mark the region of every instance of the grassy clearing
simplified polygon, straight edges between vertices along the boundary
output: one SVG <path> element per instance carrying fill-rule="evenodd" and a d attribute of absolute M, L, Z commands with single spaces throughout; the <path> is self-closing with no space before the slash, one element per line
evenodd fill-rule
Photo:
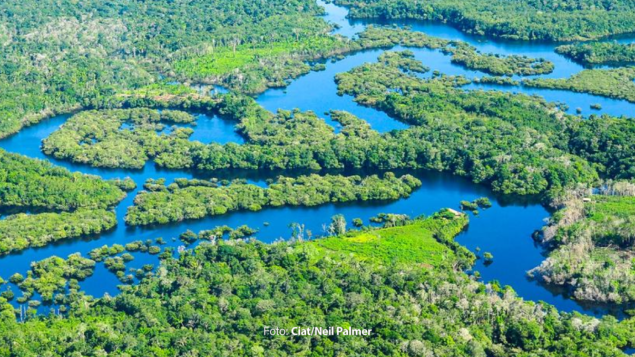
<path fill-rule="evenodd" d="M 418 264 L 426 266 L 438 266 L 444 263 L 455 259 L 455 254 L 451 248 L 441 242 L 437 236 L 452 237 L 459 233 L 467 223 L 467 218 L 463 216 L 452 220 L 441 218 L 434 219 L 430 218 L 405 226 L 386 228 L 371 231 L 357 232 L 345 237 L 334 237 L 317 240 L 313 242 L 318 249 L 318 255 L 353 255 L 364 261 L 372 261 L 382 264 Z"/>
<path fill-rule="evenodd" d="M 593 203 L 588 205 L 589 213 L 589 218 L 594 221 L 599 222 L 605 221 L 606 219 L 613 218 L 617 219 L 631 217 L 635 216 L 635 197 L 611 196 L 594 196 Z"/>
<path fill-rule="evenodd" d="M 294 41 L 274 42 L 262 45 L 240 45 L 235 48 L 229 47 L 222 47 L 214 49 L 212 53 L 179 61 L 175 65 L 175 70 L 180 74 L 193 77 L 221 76 L 229 73 L 236 69 L 245 67 L 251 65 L 257 65 L 260 59 L 282 57 L 294 54 L 303 55 L 310 57 L 320 57 L 320 54 L 327 53 L 343 46 L 344 43 L 338 38 L 330 36 L 317 36 L 298 41 Z"/>

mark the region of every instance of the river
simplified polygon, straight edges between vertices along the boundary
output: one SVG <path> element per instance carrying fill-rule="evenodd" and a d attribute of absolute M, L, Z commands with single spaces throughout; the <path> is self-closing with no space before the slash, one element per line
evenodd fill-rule
<path fill-rule="evenodd" d="M 160 169 L 150 162 L 141 170 L 101 169 L 54 159 L 40 152 L 41 141 L 67 120 L 70 115 L 62 115 L 23 129 L 17 134 L 0 141 L 0 147 L 8 151 L 48 161 L 71 170 L 100 176 L 106 179 L 130 177 L 139 185 L 115 209 L 119 225 L 114 229 L 99 236 L 65 241 L 39 248 L 30 249 L 0 258 L 0 275 L 6 279 L 15 272 L 26 273 L 31 263 L 54 255 L 65 257 L 78 251 L 85 256 L 91 250 L 104 245 L 121 244 L 137 240 L 164 238 L 168 246 L 177 247 L 183 244 L 176 237 L 188 229 L 196 232 L 222 225 L 236 227 L 245 224 L 258 229 L 257 238 L 267 243 L 290 237 L 290 223 L 302 223 L 317 236 L 323 233 L 322 227 L 334 214 L 343 214 L 349 222 L 354 218 L 362 218 L 368 224 L 368 218 L 382 212 L 407 214 L 411 216 L 428 215 L 446 207 L 457 208 L 460 201 L 486 196 L 492 200 L 494 206 L 471 218 L 469 227 L 456 239 L 471 250 L 493 253 L 494 263 L 485 267 L 480 260 L 474 269 L 479 271 L 484 281 L 498 280 L 502 285 L 510 285 L 523 299 L 548 302 L 563 311 L 578 311 L 599 316 L 611 311 L 599 306 L 583 306 L 526 278 L 526 271 L 539 265 L 544 258 L 542 251 L 531 238 L 532 233 L 543 225 L 550 212 L 536 202 L 498 196 L 486 188 L 447 174 L 415 172 L 424 184 L 408 198 L 390 202 L 369 202 L 325 205 L 311 208 L 298 207 L 268 208 L 258 212 L 239 212 L 193 221 L 150 227 L 126 227 L 123 220 L 127 209 L 148 178 L 165 178 L 168 184 L 177 178 L 209 178 L 209 174 Z M 373 128 L 381 132 L 403 129 L 407 126 L 376 110 L 358 105 L 348 96 L 337 96 L 334 76 L 367 62 L 375 62 L 383 50 L 371 50 L 353 54 L 343 59 L 326 63 L 326 70 L 312 72 L 294 80 L 285 89 L 271 89 L 256 98 L 267 110 L 290 109 L 313 110 L 337 129 L 337 124 L 323 114 L 331 109 L 346 110 L 368 121 Z M 563 77 L 583 70 L 581 66 L 554 53 L 555 44 L 499 41 L 466 35 L 446 25 L 422 22 L 400 21 L 394 24 L 442 38 L 469 42 L 483 52 L 524 55 L 547 58 L 556 64 L 555 72 L 545 77 Z M 590 114 L 589 103 L 601 103 L 603 108 L 600 112 L 618 116 L 635 112 L 635 106 L 627 102 L 576 93 L 504 86 L 500 89 L 544 96 L 547 100 L 565 102 L 572 111 L 581 106 L 585 115 Z M 214 116 L 197 113 L 198 119 L 191 139 L 206 142 L 245 142 L 234 129 L 234 123 Z M 449 57 L 436 50 L 413 49 L 416 57 L 433 70 L 452 75 L 463 75 L 469 78 L 483 77 L 483 73 L 452 64 Z M 94 275 L 79 284 L 86 293 L 97 297 L 117 294 L 119 281 L 99 263 Z M 319 2 L 327 9 L 326 19 L 339 25 L 338 34 L 353 37 L 372 21 L 347 21 L 345 8 Z M 247 171 L 214 173 L 215 178 L 245 178 L 251 183 L 264 186 L 265 180 L 275 175 Z M 138 268 L 145 264 L 157 264 L 158 257 L 135 252 L 135 259 L 126 266 Z M 469 85 L 466 90 L 488 89 L 478 85 Z"/>

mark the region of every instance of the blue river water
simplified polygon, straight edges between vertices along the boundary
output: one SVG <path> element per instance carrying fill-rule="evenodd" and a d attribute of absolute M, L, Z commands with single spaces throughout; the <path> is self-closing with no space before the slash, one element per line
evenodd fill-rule
<path fill-rule="evenodd" d="M 343 214 L 349 222 L 354 218 L 362 218 L 368 224 L 368 218 L 382 212 L 407 214 L 411 216 L 428 215 L 446 207 L 457 208 L 460 201 L 486 196 L 494 202 L 493 207 L 472 218 L 468 229 L 457 237 L 458 242 L 473 250 L 477 249 L 494 254 L 494 263 L 486 267 L 481 261 L 475 266 L 484 281 L 498 280 L 502 285 L 510 285 L 522 297 L 528 300 L 549 302 L 564 311 L 578 311 L 599 316 L 612 311 L 600 306 L 583 306 L 526 278 L 526 272 L 539 265 L 544 258 L 542 250 L 534 244 L 531 235 L 544 224 L 550 213 L 536 202 L 494 195 L 490 190 L 461 178 L 441 173 L 415 172 L 424 184 L 407 199 L 390 202 L 371 202 L 340 204 L 328 204 L 312 208 L 298 207 L 268 208 L 258 212 L 239 212 L 197 220 L 165 225 L 133 228 L 125 226 L 123 219 L 127 209 L 148 178 L 165 178 L 168 184 L 177 178 L 242 178 L 251 183 L 263 186 L 266 179 L 274 177 L 275 173 L 261 173 L 250 171 L 203 173 L 159 169 L 151 161 L 141 170 L 105 169 L 76 164 L 46 156 L 40 151 L 41 141 L 61 126 L 71 115 L 62 115 L 26 128 L 15 135 L 0 141 L 0 149 L 48 161 L 71 170 L 100 176 L 106 179 L 131 177 L 139 187 L 129 194 L 115 209 L 119 226 L 99 236 L 64 241 L 0 258 L 0 276 L 6 278 L 16 272 L 27 273 L 31 263 L 54 255 L 62 257 L 78 252 L 86 256 L 90 250 L 104 245 L 123 244 L 133 241 L 163 238 L 168 246 L 177 247 L 183 244 L 176 238 L 187 229 L 196 232 L 222 225 L 237 227 L 245 224 L 258 229 L 257 238 L 267 243 L 291 236 L 290 223 L 302 223 L 317 236 L 323 234 L 323 227 L 334 214 Z M 383 51 L 374 50 L 356 53 L 339 60 L 326 62 L 326 70 L 312 72 L 293 81 L 285 89 L 271 89 L 255 98 L 267 110 L 292 109 L 311 110 L 337 128 L 325 113 L 332 109 L 346 110 L 368 121 L 374 129 L 384 132 L 408 127 L 382 112 L 356 104 L 351 96 L 337 96 L 334 76 L 367 62 L 374 62 Z M 469 42 L 481 51 L 506 55 L 515 54 L 547 58 L 556 64 L 555 72 L 544 77 L 565 77 L 583 70 L 581 66 L 554 53 L 555 44 L 496 41 L 464 34 L 446 25 L 421 22 L 401 21 L 395 23 L 433 36 Z M 631 103 L 578 93 L 532 89 L 520 86 L 490 87 L 472 84 L 466 90 L 497 89 L 542 96 L 547 100 L 567 103 L 570 113 L 580 106 L 584 114 L 605 113 L 617 116 L 635 113 L 635 106 Z M 191 140 L 224 143 L 245 141 L 234 129 L 235 123 L 207 114 L 195 113 L 198 117 Z M 417 58 L 432 69 L 451 75 L 463 75 L 469 78 L 483 77 L 483 73 L 452 64 L 449 57 L 438 51 L 413 49 Z M 79 284 L 86 293 L 97 297 L 117 294 L 119 281 L 99 263 L 94 275 Z M 363 30 L 370 22 L 347 20 L 346 9 L 330 4 L 321 3 L 327 11 L 326 19 L 340 26 L 334 33 L 351 37 Z M 158 257 L 135 252 L 135 259 L 126 266 L 138 268 L 145 264 L 157 264 Z M 601 103 L 602 111 L 590 111 L 589 103 Z M 18 288 L 12 289 L 19 297 Z"/>

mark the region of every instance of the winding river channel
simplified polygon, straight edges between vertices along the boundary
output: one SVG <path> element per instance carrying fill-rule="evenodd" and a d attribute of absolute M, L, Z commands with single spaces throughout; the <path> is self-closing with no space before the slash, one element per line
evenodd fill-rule
<path fill-rule="evenodd" d="M 620 314 L 600 306 L 582 306 L 558 292 L 549 290 L 526 278 L 526 271 L 537 266 L 545 258 L 542 251 L 531 238 L 532 233 L 543 225 L 550 212 L 536 202 L 498 196 L 487 189 L 461 178 L 439 173 L 415 172 L 424 184 L 408 198 L 390 202 L 370 202 L 343 204 L 329 204 L 311 208 L 294 207 L 268 208 L 258 212 L 239 212 L 197 220 L 153 227 L 132 228 L 125 225 L 123 220 L 127 209 L 148 178 L 165 178 L 168 184 L 177 178 L 210 178 L 194 172 L 160 170 L 151 162 L 141 170 L 100 169 L 46 157 L 40 150 L 41 142 L 67 120 L 70 115 L 62 115 L 24 129 L 17 134 L 0 141 L 0 147 L 7 151 L 45 160 L 74 171 L 101 176 L 106 179 L 130 177 L 139 185 L 115 209 L 119 225 L 111 231 L 96 237 L 64 241 L 0 258 L 0 276 L 7 278 L 15 272 L 26 273 L 31 263 L 55 255 L 62 257 L 78 252 L 86 256 L 90 250 L 102 246 L 163 237 L 169 246 L 181 246 L 181 241 L 172 240 L 188 229 L 195 232 L 221 225 L 236 227 L 245 224 L 259 229 L 257 238 L 268 243 L 291 235 L 290 223 L 302 223 L 315 234 L 322 234 L 322 226 L 335 214 L 343 214 L 349 221 L 358 217 L 365 220 L 379 213 L 400 213 L 412 216 L 429 215 L 445 207 L 457 207 L 460 201 L 486 196 L 492 200 L 493 207 L 472 218 L 468 229 L 456 239 L 471 250 L 478 248 L 495 256 L 493 264 L 486 266 L 479 262 L 474 269 L 479 271 L 484 281 L 498 280 L 502 285 L 510 285 L 523 299 L 550 303 L 564 311 L 578 311 L 599 316 L 608 313 Z M 333 76 L 367 62 L 375 62 L 383 50 L 372 50 L 353 54 L 341 60 L 328 62 L 325 70 L 310 73 L 292 81 L 285 89 L 271 89 L 256 98 L 267 110 L 290 109 L 312 110 L 319 115 L 332 109 L 346 110 L 368 121 L 374 129 L 383 132 L 407 127 L 384 113 L 357 105 L 349 96 L 338 96 Z M 555 44 L 498 41 L 464 34 L 447 25 L 423 22 L 399 21 L 391 24 L 410 28 L 437 37 L 468 42 L 483 52 L 506 55 L 515 54 L 546 58 L 555 63 L 555 72 L 544 77 L 565 77 L 581 71 L 583 67 L 555 53 Z M 497 89 L 543 96 L 546 100 L 567 103 L 572 114 L 578 106 L 584 115 L 603 113 L 618 116 L 635 113 L 635 105 L 624 101 L 571 92 L 534 89 L 521 86 L 504 86 Z M 243 142 L 243 138 L 235 131 L 233 122 L 199 113 L 192 140 L 206 142 Z M 462 75 L 472 79 L 486 75 L 452 64 L 449 56 L 433 50 L 412 49 L 416 57 L 433 70 L 452 75 Z M 99 263 L 94 275 L 79 284 L 86 293 L 97 297 L 117 294 L 120 282 Z M 346 8 L 319 2 L 327 11 L 325 18 L 339 26 L 335 33 L 352 38 L 369 24 L 378 22 L 346 20 Z M 263 185 L 273 174 L 266 176 L 253 172 L 214 172 L 214 177 L 247 179 L 251 183 Z M 138 268 L 145 264 L 157 264 L 158 257 L 135 252 L 135 259 L 126 266 Z M 602 111 L 590 111 L 590 103 L 601 103 Z M 473 84 L 465 90 L 481 90 L 492 88 Z M 327 116 L 326 121 L 337 127 Z"/>

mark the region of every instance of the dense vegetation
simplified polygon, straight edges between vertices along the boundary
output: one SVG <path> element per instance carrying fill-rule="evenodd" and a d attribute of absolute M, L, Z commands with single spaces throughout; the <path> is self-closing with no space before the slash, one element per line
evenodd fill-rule
<path fill-rule="evenodd" d="M 551 73 L 554 68 L 553 63 L 542 59 L 537 59 L 516 55 L 506 56 L 480 53 L 474 46 L 462 41 L 451 41 L 433 37 L 421 32 L 399 29 L 369 26 L 364 32 L 360 33 L 356 42 L 364 49 L 380 47 L 386 48 L 398 45 L 421 48 L 438 49 L 451 56 L 451 61 L 473 70 L 477 70 L 494 75 L 531 75 Z"/>
<path fill-rule="evenodd" d="M 593 42 L 591 43 L 579 43 L 571 45 L 563 45 L 556 48 L 556 52 L 563 55 L 585 64 L 614 64 L 635 63 L 635 44 L 622 44 L 615 42 Z"/>
<path fill-rule="evenodd" d="M 74 283 L 85 279 L 93 274 L 95 266 L 95 262 L 78 254 L 72 254 L 66 260 L 56 256 L 50 257 L 41 261 L 32 263 L 28 276 L 17 285 L 25 294 L 17 301 L 23 304 L 23 300 L 31 298 L 33 293 L 38 293 L 43 302 L 51 303 L 59 294 L 58 303 L 60 298 L 63 298 L 67 290 L 69 282 L 74 281 Z M 37 305 L 38 300 L 30 300 L 28 304 L 32 307 Z M 26 318 L 23 314 L 22 319 Z M 74 292 L 77 293 L 76 288 Z"/>
<path fill-rule="evenodd" d="M 91 210 L 83 209 L 72 212 L 32 214 L 17 214 L 6 217 L 0 221 L 0 255 L 4 255 L 31 247 L 40 247 L 59 240 L 79 237 L 94 234 L 98 234 L 112 228 L 116 225 L 115 213 L 100 209 Z"/>
<path fill-rule="evenodd" d="M 541 78 L 522 81 L 524 85 L 535 87 L 553 89 L 560 89 L 593 94 L 618 99 L 623 99 L 635 103 L 635 67 L 624 67 L 613 69 L 593 69 L 585 70 L 573 75 L 569 78 L 559 79 Z"/>
<path fill-rule="evenodd" d="M 408 139 L 413 142 L 425 141 L 434 148 L 436 163 L 427 167 L 447 170 L 472 177 L 475 182 L 489 182 L 498 191 L 529 194 L 563 186 L 593 178 L 593 173 L 581 161 L 570 156 L 560 146 L 567 123 L 564 116 L 555 108 L 535 98 L 492 91 L 463 91 L 455 86 L 465 82 L 462 78 L 446 77 L 424 80 L 403 74 L 395 68 L 380 63 L 364 65 L 337 76 L 338 87 L 341 93 L 352 94 L 357 102 L 383 110 L 393 116 L 417 126 L 405 131 L 403 137 L 415 136 L 422 139 Z M 564 157 L 579 161 L 576 165 L 566 166 L 559 164 Z M 501 160 L 499 155 L 504 155 L 507 159 Z M 576 166 L 577 172 L 569 171 Z"/>
<path fill-rule="evenodd" d="M 422 183 L 412 176 L 341 176 L 336 171 L 382 172 L 395 169 L 447 171 L 486 185 L 498 192 L 525 195 L 547 193 L 546 200 L 560 209 L 539 237 L 551 251 L 548 260 L 530 273 L 546 283 L 566 287 L 576 299 L 618 303 L 635 302 L 635 207 L 633 183 L 610 182 L 588 200 L 588 190 L 570 193 L 573 187 L 591 187 L 606 179 L 635 179 L 635 125 L 632 120 L 593 116 L 587 120 L 564 114 L 560 106 L 535 97 L 498 92 L 461 90 L 471 80 L 434 73 L 429 80 L 422 77 L 429 69 L 409 51 L 382 53 L 377 63 L 363 65 L 336 77 L 340 94 L 352 95 L 358 103 L 381 110 L 412 127 L 380 135 L 361 119 L 342 111 L 324 113 L 340 124 L 337 132 L 315 113 L 295 110 L 270 113 L 241 93 L 207 97 L 208 87 L 190 87 L 190 83 L 219 84 L 246 95 L 286 85 L 288 80 L 324 67 L 323 59 L 370 48 L 415 47 L 440 50 L 454 63 L 495 76 L 550 74 L 554 64 L 543 59 L 482 53 L 468 43 L 446 40 L 403 29 L 370 27 L 353 40 L 328 34 L 332 28 L 317 16 L 322 11 L 313 0 L 153 0 L 85 0 L 8 0 L 0 3 L 0 139 L 48 116 L 82 110 L 44 141 L 42 151 L 57 158 L 108 168 L 141 168 L 151 159 L 162 168 L 217 171 L 228 169 L 283 170 L 296 177 L 279 177 L 264 188 L 239 181 L 149 179 L 128 210 L 125 222 L 132 225 L 160 224 L 223 214 L 231 211 L 408 197 Z M 624 347 L 635 347 L 634 322 L 562 313 L 547 304 L 521 301 L 509 287 L 481 283 L 464 273 L 477 257 L 452 239 L 467 226 L 467 214 L 445 210 L 428 219 L 381 213 L 370 220 L 384 228 L 367 227 L 359 217 L 351 222 L 361 231 L 347 231 L 347 218 L 336 214 L 319 241 L 300 224 L 291 224 L 292 240 L 268 245 L 248 240 L 258 232 L 248 226 L 218 227 L 196 233 L 187 230 L 177 238 L 184 244 L 202 243 L 194 250 L 163 248 L 163 238 L 93 248 L 87 259 L 78 254 L 33 262 L 26 276 L 13 274 L 0 295 L 0 355 L 91 356 L 323 355 L 502 356 L 620 356 Z M 130 179 L 106 181 L 0 151 L 0 255 L 111 229 L 117 222 L 112 207 L 137 185 Z M 513 39 L 584 39 L 635 31 L 635 4 L 622 0 L 577 0 L 568 2 L 445 0 L 334 0 L 352 7 L 352 17 L 413 18 L 448 22 L 467 32 Z M 526 80 L 524 85 L 580 91 L 634 101 L 634 68 L 586 70 L 568 79 Z M 245 144 L 205 144 L 189 140 L 195 118 L 185 111 L 211 112 L 234 120 Z M 632 45 L 579 44 L 559 47 L 559 52 L 586 63 L 628 62 Z M 273 337 L 262 334 L 263 327 L 313 326 L 372 328 L 372 337 Z M 92 275 L 98 261 L 121 281 L 121 295 L 94 299 L 81 293 L 78 282 Z M 138 252 L 158 255 L 162 266 L 127 267 Z M 492 206 L 487 198 L 460 202 L 462 210 L 474 212 Z M 481 82 L 516 85 L 510 77 L 484 77 Z M 53 308 L 51 316 L 35 315 L 42 303 Z M 16 298 L 10 288 L 17 286 L 23 295 Z M 486 251 L 482 257 L 489 264 L 494 257 Z"/>
<path fill-rule="evenodd" d="M 348 177 L 331 175 L 320 176 L 314 175 L 292 178 L 280 177 L 266 188 L 238 182 L 234 182 L 227 186 L 215 187 L 206 181 L 179 181 L 167 187 L 155 182 L 145 186 L 151 190 L 140 193 L 134 200 L 135 204 L 129 208 L 126 217 L 126 223 L 132 225 L 146 225 L 156 223 L 161 224 L 189 219 L 196 219 L 238 210 L 248 210 L 257 211 L 265 207 L 276 207 L 285 205 L 300 206 L 312 206 L 332 202 L 339 202 L 377 200 L 392 200 L 408 196 L 413 190 L 421 185 L 420 181 L 408 174 L 397 179 L 393 173 L 386 173 L 382 179 L 375 175 L 364 178 L 357 176 Z"/>
<path fill-rule="evenodd" d="M 554 214 L 549 225 L 542 230 L 541 240 L 553 249 L 548 258 L 538 267 L 532 270 L 530 274 L 549 284 L 567 287 L 575 299 L 599 302 L 620 303 L 630 303 L 635 301 L 635 220 L 635 184 L 617 181 L 604 187 L 603 194 L 584 199 L 578 195 L 567 200 L 563 209 Z"/>
<path fill-rule="evenodd" d="M 172 110 L 159 112 L 151 109 L 142 108 L 138 109 L 121 109 L 98 111 L 86 111 L 72 117 L 61 128 L 43 141 L 42 149 L 44 153 L 62 159 L 69 159 L 74 162 L 84 163 L 100 167 L 142 168 L 150 158 L 172 146 L 177 139 L 187 140 L 194 130 L 189 127 L 173 127 L 169 134 L 160 133 L 165 129 L 166 123 L 190 123 L 195 120 L 191 114 Z"/>
<path fill-rule="evenodd" d="M 54 166 L 50 163 L 26 158 L 0 150 L 0 207 L 19 207 L 25 209 L 37 209 L 71 211 L 81 207 L 90 208 L 107 208 L 113 206 L 125 197 L 125 193 L 113 183 L 79 173 L 72 173 L 65 169 Z"/>
<path fill-rule="evenodd" d="M 219 170 L 228 168 L 269 170 L 282 169 L 374 169 L 389 170 L 401 168 L 443 170 L 470 177 L 476 182 L 488 184 L 496 190 L 507 193 L 533 194 L 568 186 L 578 182 L 594 182 L 597 170 L 609 177 L 633 177 L 628 168 L 634 154 L 628 140 L 628 133 L 634 129 L 632 121 L 597 118 L 585 121 L 564 114 L 553 105 L 534 97 L 497 92 L 472 91 L 466 92 L 456 86 L 467 82 L 463 78 L 445 77 L 423 80 L 403 72 L 404 65 L 417 71 L 425 70 L 407 52 L 399 54 L 388 53 L 382 56 L 378 64 L 364 65 L 338 77 L 338 85 L 343 93 L 354 95 L 358 102 L 375 107 L 415 126 L 406 130 L 383 134 L 375 132 L 363 121 L 345 112 L 332 112 L 331 117 L 343 126 L 339 134 L 312 112 L 284 111 L 272 115 L 249 98 L 236 95 L 224 95 L 211 104 L 216 112 L 238 122 L 237 128 L 246 139 L 246 144 L 204 144 L 172 136 L 164 136 L 163 140 L 169 139 L 169 145 L 149 145 L 157 165 L 169 168 L 192 168 L 200 170 Z M 93 126 L 87 124 L 64 134 L 72 137 L 86 128 L 90 132 L 100 132 Z M 46 146 L 60 145 L 50 137 Z M 79 152 L 90 150 L 90 145 L 84 144 Z M 55 134 L 61 142 L 63 129 Z M 622 144 L 613 144 L 619 136 Z M 159 137 L 153 131 L 148 137 Z M 595 169 L 590 167 L 586 160 L 595 165 Z M 569 153 L 583 156 L 584 160 Z"/>
<path fill-rule="evenodd" d="M 118 187 L 130 188 L 130 180 L 106 181 L 96 177 L 74 173 L 42 161 L 30 159 L 0 150 L 0 208 L 7 216 L 0 220 L 0 255 L 16 252 L 30 247 L 40 247 L 59 240 L 100 233 L 117 225 L 115 215 L 108 210 L 124 198 L 126 193 Z M 26 211 L 30 214 L 21 213 Z"/>
<path fill-rule="evenodd" d="M 173 78 L 177 76 L 175 69 L 180 61 L 210 53 L 216 48 L 224 49 L 255 44 L 296 42 L 300 43 L 328 30 L 330 26 L 315 16 L 323 11 L 313 0 L 277 0 L 273 1 L 225 0 L 211 2 L 158 0 L 150 2 L 138 1 L 93 0 L 83 1 L 80 6 L 70 1 L 60 2 L 56 0 L 32 1 L 10 0 L 0 3 L 0 41 L 3 45 L 0 78 L 0 137 L 16 132 L 21 127 L 55 114 L 85 108 L 108 106 L 117 99 L 114 95 L 124 91 L 143 87 L 156 81 L 157 71 Z M 179 71 L 179 78 L 188 79 L 184 71 Z"/>
<path fill-rule="evenodd" d="M 460 77 L 445 77 L 423 80 L 403 73 L 381 62 L 377 64 L 367 64 L 337 76 L 338 87 L 341 92 L 355 96 L 357 102 L 380 109 L 399 119 L 418 126 L 403 132 L 408 132 L 433 127 L 435 132 L 426 136 L 426 140 L 439 136 L 439 127 L 449 127 L 454 131 L 458 131 L 457 124 L 464 123 L 464 134 L 444 138 L 437 144 L 447 150 L 452 148 L 451 144 L 456 140 L 457 149 L 468 142 L 484 151 L 481 155 L 487 155 L 499 143 L 505 142 L 501 149 L 513 160 L 514 155 L 529 156 L 538 153 L 532 149 L 528 152 L 521 148 L 528 148 L 528 142 L 512 142 L 520 139 L 522 131 L 540 142 L 535 145 L 543 150 L 550 147 L 559 152 L 573 154 L 587 160 L 602 176 L 610 178 L 635 178 L 634 166 L 635 148 L 630 139 L 635 133 L 635 120 L 593 116 L 585 121 L 559 112 L 557 108 L 534 97 L 491 91 L 465 91 L 455 87 L 466 82 Z M 539 161 L 532 159 L 521 159 L 535 167 Z M 472 155 L 478 154 L 470 145 L 471 151 L 462 154 Z M 511 131 L 501 133 L 501 128 L 509 127 Z M 474 175 L 469 171 L 463 170 L 463 174 Z M 511 171 L 495 169 L 497 173 Z M 487 164 L 495 168 L 497 164 Z"/>
<path fill-rule="evenodd" d="M 356 44 L 342 38 L 329 36 L 322 30 L 322 34 L 299 41 L 294 39 L 283 42 L 260 43 L 253 45 L 245 45 L 229 48 L 211 49 L 209 53 L 179 61 L 175 65 L 175 71 L 180 75 L 205 83 L 218 83 L 234 90 L 252 94 L 262 92 L 271 87 L 284 87 L 289 79 L 298 77 L 309 72 L 312 68 L 306 61 L 316 61 L 358 49 Z"/>
<path fill-rule="evenodd" d="M 15 322 L 13 307 L 4 304 L 0 344 L 1 353 L 15 355 L 46 354 L 51 356 L 117 354 L 140 356 L 185 355 L 264 355 L 274 351 L 279 355 L 331 355 L 344 351 L 359 355 L 387 355 L 500 356 L 517 355 L 548 356 L 623 355 L 619 349 L 634 342 L 630 322 L 618 323 L 612 316 L 599 320 L 588 316 L 560 314 L 553 307 L 521 301 L 510 289 L 478 283 L 452 266 L 458 262 L 452 246 L 446 243 L 466 224 L 466 219 L 442 214 L 405 226 L 304 243 L 280 243 L 271 245 L 230 241 L 202 245 L 195 250 L 182 252 L 177 258 L 165 256 L 156 276 L 148 276 L 137 286 L 127 289 L 117 297 L 92 300 L 79 294 L 71 294 L 68 299 L 69 311 L 66 317 L 33 317 L 22 323 Z M 265 326 L 289 329 L 314 325 L 373 329 L 371 336 L 270 336 L 262 334 Z"/>
<path fill-rule="evenodd" d="M 498 0 L 490 1 L 468 0 L 433 0 L 422 3 L 415 0 L 334 0 L 337 3 L 351 8 L 350 16 L 354 18 L 411 19 L 429 20 L 446 22 L 468 33 L 512 39 L 533 40 L 569 40 L 598 38 L 614 34 L 623 34 L 635 32 L 635 5 L 631 1 L 619 0 L 606 1 L 588 0 L 578 0 L 566 2 L 528 0 L 530 1 L 514 1 Z"/>
<path fill-rule="evenodd" d="M 577 122 L 570 130 L 569 149 L 572 153 L 580 156 L 595 164 L 597 169 L 603 177 L 618 178 L 630 179 L 635 178 L 635 143 L 632 139 L 635 134 L 635 121 L 631 119 L 619 119 L 606 116 L 593 116 L 587 120 Z"/>

